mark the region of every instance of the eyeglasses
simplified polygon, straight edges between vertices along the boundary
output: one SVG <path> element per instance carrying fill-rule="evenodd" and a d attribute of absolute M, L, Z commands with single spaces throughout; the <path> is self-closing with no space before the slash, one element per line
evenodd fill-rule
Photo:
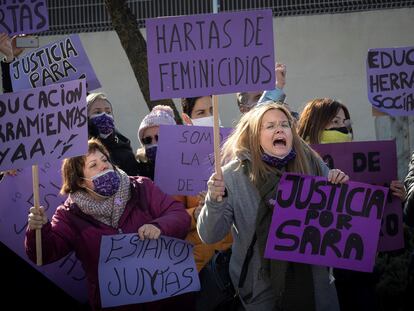
<path fill-rule="evenodd" d="M 145 145 L 149 145 L 153 143 L 153 139 L 157 144 L 158 140 L 158 134 L 154 135 L 156 136 L 147 136 L 142 139 L 143 144 Z"/>
<path fill-rule="evenodd" d="M 278 127 L 282 127 L 283 129 L 287 129 L 291 128 L 291 125 L 289 121 L 287 121 L 283 120 L 285 121 L 269 122 L 266 125 L 262 126 L 262 129 L 267 130 L 273 131 L 277 129 Z"/>

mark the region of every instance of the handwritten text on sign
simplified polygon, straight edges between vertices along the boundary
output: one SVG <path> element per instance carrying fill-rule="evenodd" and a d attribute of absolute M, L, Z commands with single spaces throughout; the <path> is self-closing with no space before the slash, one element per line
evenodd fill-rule
<path fill-rule="evenodd" d="M 146 19 L 148 54 L 148 62 L 150 86 L 150 94 L 152 100 L 167 98 L 190 97 L 254 90 L 273 89 L 275 84 L 274 69 L 274 44 L 272 18 L 272 10 L 258 10 L 234 13 L 204 14 L 190 16 Z"/>
<path fill-rule="evenodd" d="M 123 235 L 102 236 L 99 264 L 99 283 L 102 306 L 108 307 L 153 301 L 170 297 L 193 291 L 197 291 L 201 288 L 196 268 L 191 245 L 183 240 L 163 236 L 155 240 L 140 240 L 137 234 L 121 234 Z"/>
<path fill-rule="evenodd" d="M 154 181 L 166 193 L 173 195 L 198 195 L 200 191 L 207 191 L 207 182 L 209 178 L 214 170 L 214 151 L 213 128 L 209 127 L 191 126 L 170 126 L 160 125 L 159 142 L 156 159 L 155 174 Z M 220 141 L 222 142 L 229 134 L 232 129 L 226 128 L 220 128 Z"/>
<path fill-rule="evenodd" d="M 369 100 L 374 107 L 385 113 L 395 116 L 410 115 L 414 115 L 414 46 L 409 47 L 388 48 L 374 49 L 368 50 L 367 65 L 367 76 L 368 96 Z"/>
<path fill-rule="evenodd" d="M 0 33 L 6 33 L 10 36 L 17 34 L 29 34 L 44 31 L 49 29 L 49 18 L 47 8 L 46 0 L 18 0 L 20 1 L 12 0 L 0 0 Z"/>
<path fill-rule="evenodd" d="M 39 48 L 12 62 L 10 66 L 10 74 L 14 91 L 19 90 L 43 86 L 55 83 L 85 78 L 87 90 L 90 91 L 98 88 L 101 86 L 80 40 L 79 35 L 73 35 Z"/>
<path fill-rule="evenodd" d="M 354 270 L 371 272 L 374 265 L 382 214 L 386 200 L 388 189 L 383 187 L 351 182 L 344 184 L 330 184 L 326 178 L 293 174 L 283 174 L 278 187 L 275 206 L 265 252 L 265 257 L 269 258 L 349 269 Z"/>
<path fill-rule="evenodd" d="M 0 171 L 15 168 L 22 168 L 26 166 L 83 154 L 87 152 L 87 121 L 85 80 L 82 79 L 18 92 L 0 95 Z"/>
<path fill-rule="evenodd" d="M 391 180 L 398 180 L 397 173 L 397 163 L 396 144 L 395 140 L 389 141 L 368 141 L 311 145 L 321 156 L 330 168 L 338 168 L 347 173 L 352 181 L 361 182 L 389 187 Z M 394 196 L 389 192 L 383 216 L 378 247 L 378 251 L 389 251 L 403 248 L 404 246 L 401 200 Z"/>
<path fill-rule="evenodd" d="M 87 300 L 86 275 L 79 261 L 73 253 L 68 254 L 67 256 L 56 262 L 39 267 L 30 260 L 26 254 L 24 244 L 25 234 L 27 226 L 27 217 L 29 209 L 34 205 L 33 199 L 32 172 L 31 168 L 26 168 L 18 171 L 17 176 L 5 176 L 0 183 L 0 196 L 1 200 L 0 209 L 0 241 L 13 251 L 35 269 L 47 277 L 68 294 L 84 304 Z M 44 206 L 48 218 L 51 219 L 57 207 L 63 203 L 67 198 L 59 195 L 59 191 L 61 186 L 61 161 L 55 162 L 47 162 L 39 165 L 39 196 L 41 205 Z"/>

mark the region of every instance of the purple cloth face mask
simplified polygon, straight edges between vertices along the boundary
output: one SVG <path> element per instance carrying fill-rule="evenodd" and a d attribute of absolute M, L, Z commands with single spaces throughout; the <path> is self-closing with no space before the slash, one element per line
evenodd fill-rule
<path fill-rule="evenodd" d="M 157 145 L 154 144 L 147 147 L 145 147 L 145 153 L 148 159 L 153 163 L 155 163 L 157 150 Z"/>
<path fill-rule="evenodd" d="M 114 125 L 114 121 L 113 116 L 108 114 L 104 112 L 101 112 L 103 113 L 92 115 L 90 118 L 91 122 L 96 126 L 102 138 L 106 138 L 111 134 L 113 133 L 115 127 Z"/>
<path fill-rule="evenodd" d="M 286 155 L 283 159 L 272 156 L 271 156 L 265 153 L 262 156 L 262 160 L 269 165 L 277 168 L 280 169 L 287 165 L 288 162 L 296 157 L 296 153 L 294 149 L 291 149 L 291 150 L 288 155 Z"/>
<path fill-rule="evenodd" d="M 115 194 L 118 190 L 120 186 L 120 178 L 118 174 L 113 170 L 109 169 L 92 177 L 92 182 L 94 185 L 94 191 L 100 195 L 102 196 L 109 197 Z"/>

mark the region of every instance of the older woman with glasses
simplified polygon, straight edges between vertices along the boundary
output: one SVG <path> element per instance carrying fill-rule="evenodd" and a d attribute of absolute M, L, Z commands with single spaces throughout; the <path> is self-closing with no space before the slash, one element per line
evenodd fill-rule
<path fill-rule="evenodd" d="M 223 149 L 223 159 L 232 159 L 223 168 L 223 179 L 214 173 L 208 181 L 208 193 L 197 223 L 198 234 L 205 243 L 213 243 L 223 238 L 230 228 L 233 236 L 232 254 L 229 267 L 230 276 L 235 288 L 244 274 L 244 282 L 239 289 L 240 299 L 245 310 L 283 310 L 287 311 L 316 310 L 339 310 L 337 298 L 334 284 L 330 284 L 327 267 L 264 259 L 263 255 L 273 212 L 272 200 L 276 197 L 277 186 L 283 172 L 292 172 L 313 175 L 327 176 L 330 182 L 341 183 L 348 181 L 348 176 L 340 170 L 329 170 L 318 155 L 299 137 L 293 124 L 292 117 L 288 110 L 279 103 L 267 102 L 245 113 L 225 143 Z"/>

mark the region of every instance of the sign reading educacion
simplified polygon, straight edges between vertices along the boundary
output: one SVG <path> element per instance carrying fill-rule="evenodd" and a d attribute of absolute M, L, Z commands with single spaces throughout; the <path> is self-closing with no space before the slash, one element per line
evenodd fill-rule
<path fill-rule="evenodd" d="M 373 107 L 385 113 L 395 116 L 414 115 L 414 46 L 409 47 L 369 49 L 366 63 L 367 69 L 367 77 L 368 97 Z"/>
<path fill-rule="evenodd" d="M 166 193 L 173 195 L 197 195 L 202 191 L 207 191 L 207 182 L 209 178 L 214 170 L 214 155 L 213 128 L 209 127 L 195 126 L 174 126 L 160 125 L 159 139 L 156 160 L 154 182 Z M 226 138 L 232 129 L 228 128 L 220 128 L 220 141 Z"/>
<path fill-rule="evenodd" d="M 14 91 L 43 86 L 55 83 L 85 78 L 87 90 L 90 91 L 102 87 L 95 73 L 81 42 L 79 35 L 72 35 L 39 48 L 23 56 L 11 63 L 10 68 L 10 74 Z"/>
<path fill-rule="evenodd" d="M 46 0 L 0 0 L 0 33 L 6 33 L 10 36 L 18 34 L 28 34 L 41 32 L 49 29 L 49 19 Z"/>
<path fill-rule="evenodd" d="M 85 79 L 81 79 L 28 90 L 0 95 L 0 171 L 17 168 L 22 168 L 27 166 L 84 154 L 87 152 L 87 120 Z"/>
<path fill-rule="evenodd" d="M 171 297 L 188 292 L 200 290 L 200 285 L 192 249 L 192 245 L 185 241 L 171 237 L 161 236 L 157 239 L 150 239 L 140 240 L 137 233 L 102 236 L 98 269 L 100 290 L 102 307 L 108 307 L 153 301 Z"/>
<path fill-rule="evenodd" d="M 274 259 L 335 267 L 361 271 L 372 272 L 376 254 L 382 215 L 388 192 L 387 188 L 354 182 L 335 184 L 328 182 L 327 178 L 294 174 L 284 174 L 281 178 L 277 192 L 275 206 L 265 251 L 265 257 Z"/>
<path fill-rule="evenodd" d="M 311 145 L 321 156 L 330 168 L 339 168 L 348 174 L 351 180 L 361 182 L 389 187 L 391 180 L 398 180 L 397 173 L 397 164 L 396 145 L 395 140 L 389 141 L 368 141 Z M 401 205 L 401 200 L 389 193 L 382 220 L 378 250 L 381 251 L 389 251 L 403 248 L 404 246 L 402 210 Z"/>
<path fill-rule="evenodd" d="M 147 49 L 151 100 L 169 98 L 190 97 L 246 91 L 273 89 L 275 85 L 274 64 L 274 44 L 272 18 L 272 10 L 257 10 L 233 13 L 205 14 L 188 16 L 146 19 L 147 39 Z"/>

